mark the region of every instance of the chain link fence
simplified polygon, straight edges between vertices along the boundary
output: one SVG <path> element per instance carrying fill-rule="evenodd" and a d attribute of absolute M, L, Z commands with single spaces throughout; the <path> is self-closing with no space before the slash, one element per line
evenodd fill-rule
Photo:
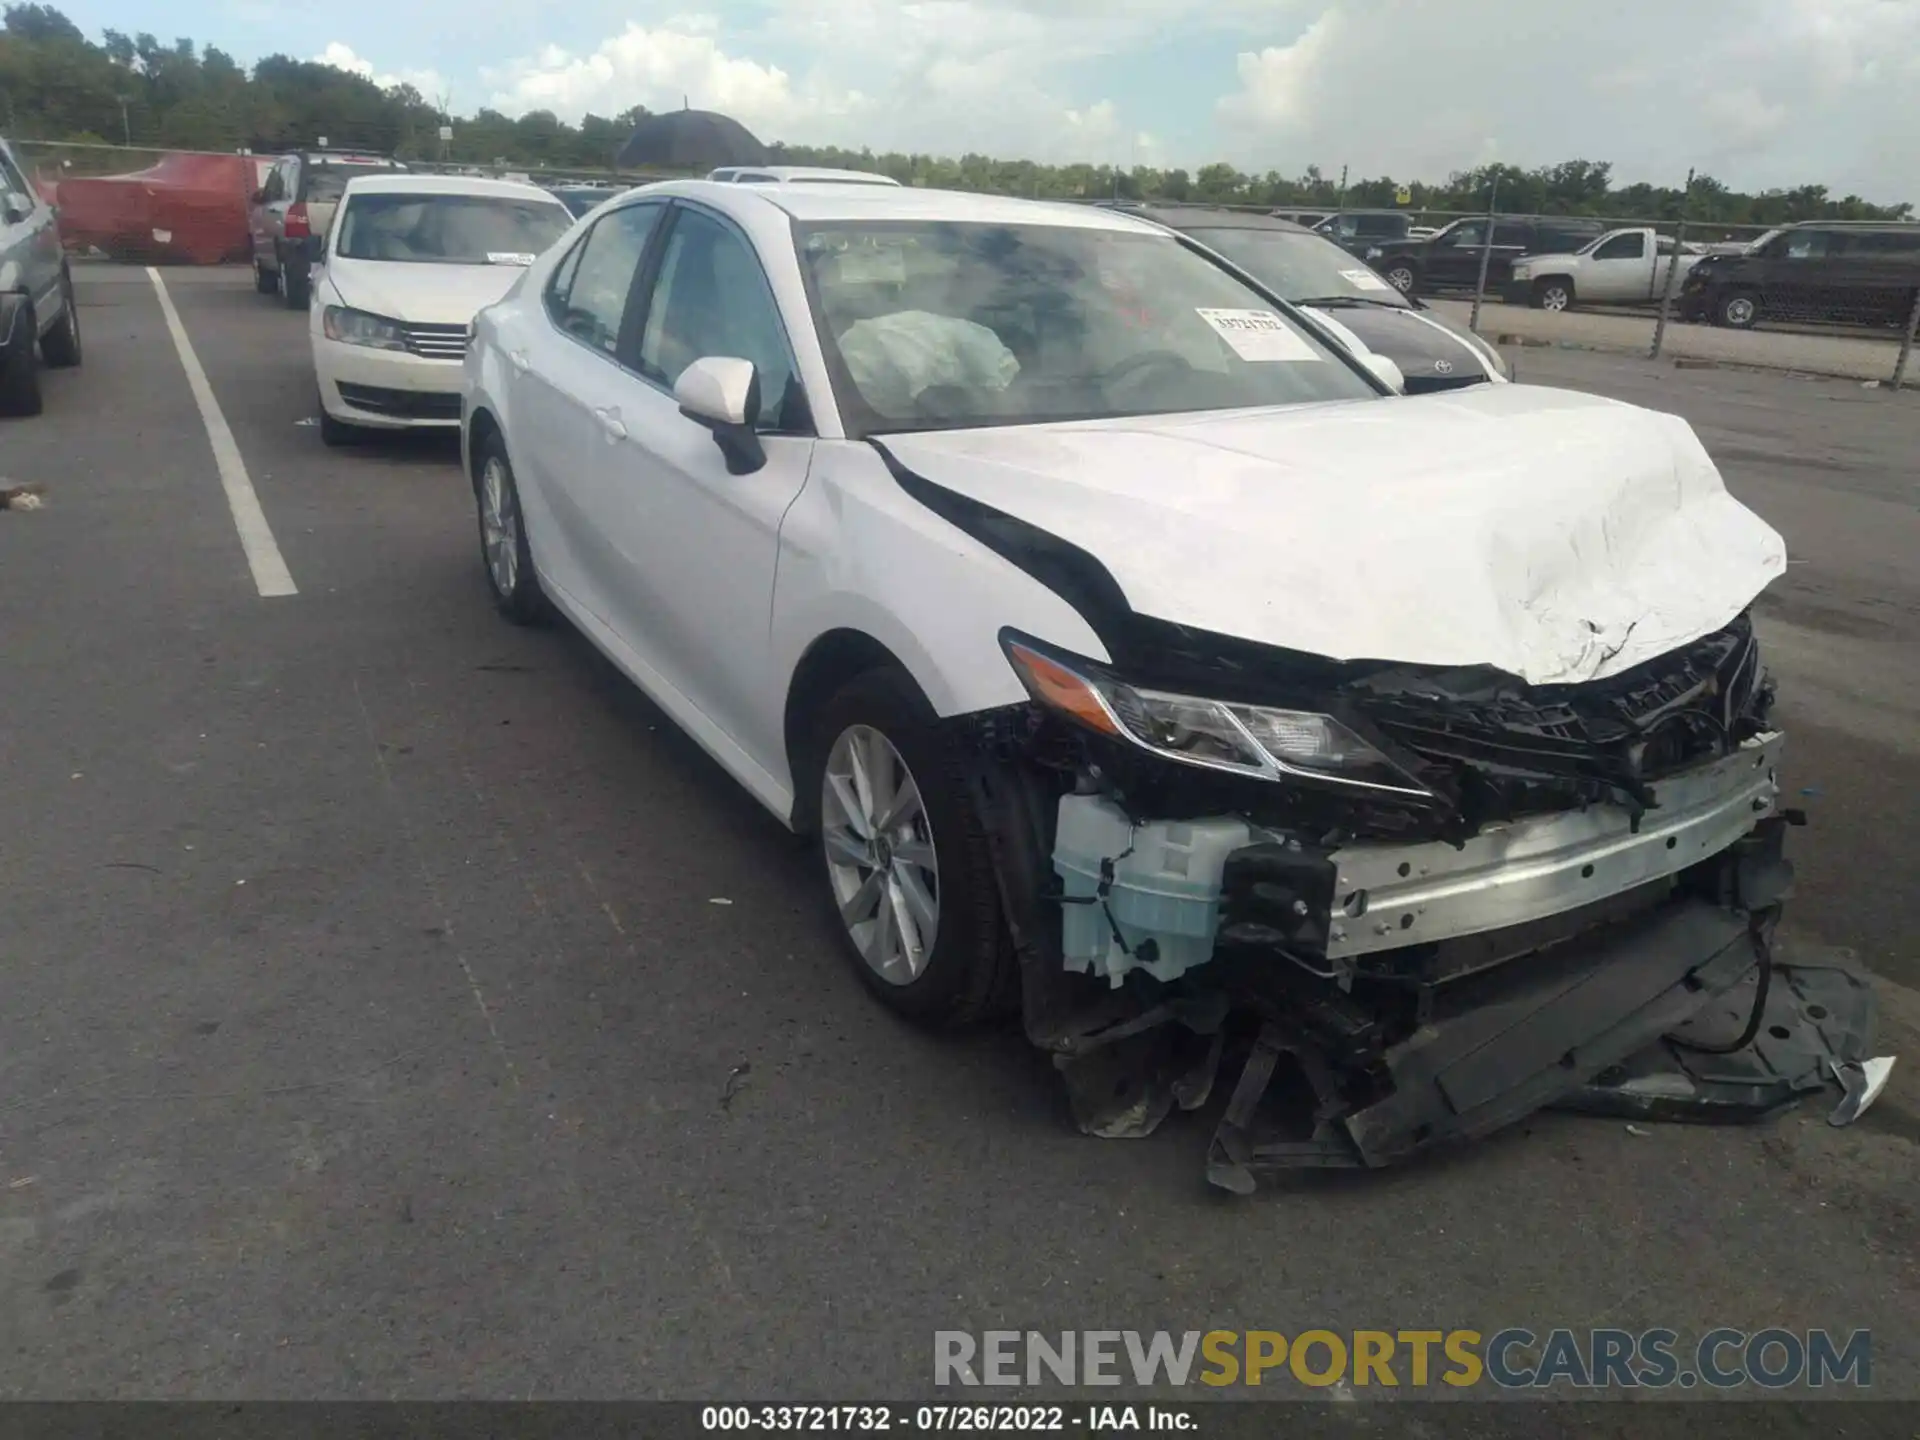
<path fill-rule="evenodd" d="M 1568 217 L 1408 208 L 1394 210 L 1225 204 L 1209 207 L 1272 214 L 1322 225 L 1357 258 L 1501 345 L 1635 352 L 1680 363 L 1743 365 L 1842 377 L 1899 388 L 1920 385 L 1909 367 L 1920 313 L 1920 223 L 1808 226 L 1784 235 L 1763 226 L 1625 215 Z M 139 264 L 243 264 L 251 255 L 247 205 L 274 157 L 67 143 L 17 142 L 15 147 L 35 186 L 60 212 L 63 237 L 71 253 Z M 516 164 L 503 160 L 486 165 L 410 161 L 410 168 L 427 173 L 488 175 L 550 185 L 629 187 L 667 177 L 660 174 Z M 1208 202 L 1154 200 L 1156 208 L 1192 208 Z M 1083 204 L 1137 203 L 1089 195 Z M 1575 255 L 1586 239 L 1609 236 Z"/>

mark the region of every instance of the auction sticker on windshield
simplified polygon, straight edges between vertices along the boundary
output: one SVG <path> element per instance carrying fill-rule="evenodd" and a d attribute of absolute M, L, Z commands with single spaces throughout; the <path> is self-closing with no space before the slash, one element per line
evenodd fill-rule
<path fill-rule="evenodd" d="M 1387 282 L 1369 270 L 1360 269 L 1342 270 L 1340 274 L 1357 288 L 1372 290 L 1387 290 L 1391 288 Z"/>
<path fill-rule="evenodd" d="M 1196 312 L 1234 351 L 1242 360 L 1258 363 L 1316 361 L 1323 359 L 1303 337 L 1274 312 L 1267 310 L 1200 308 Z"/>

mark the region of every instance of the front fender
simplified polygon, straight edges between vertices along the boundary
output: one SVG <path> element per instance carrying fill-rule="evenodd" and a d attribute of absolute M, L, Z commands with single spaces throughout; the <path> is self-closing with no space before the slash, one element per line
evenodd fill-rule
<path fill-rule="evenodd" d="M 1029 698 L 1002 651 L 998 635 L 1007 626 L 1095 660 L 1110 658 L 1088 621 L 1061 596 L 905 493 L 872 448 L 858 442 L 820 442 L 813 477 L 783 522 L 774 600 L 771 645 L 774 675 L 790 678 L 813 642 L 834 629 L 868 634 L 899 658 L 940 716 L 949 717 L 1021 702 Z"/>

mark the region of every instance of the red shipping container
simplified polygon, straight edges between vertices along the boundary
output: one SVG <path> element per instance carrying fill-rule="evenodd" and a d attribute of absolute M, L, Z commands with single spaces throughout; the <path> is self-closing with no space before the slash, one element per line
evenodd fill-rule
<path fill-rule="evenodd" d="M 63 239 L 69 248 L 96 247 L 114 259 L 144 263 L 211 265 L 250 258 L 249 200 L 270 161 L 248 155 L 169 154 L 147 169 L 117 177 L 62 178 L 52 188 Z"/>

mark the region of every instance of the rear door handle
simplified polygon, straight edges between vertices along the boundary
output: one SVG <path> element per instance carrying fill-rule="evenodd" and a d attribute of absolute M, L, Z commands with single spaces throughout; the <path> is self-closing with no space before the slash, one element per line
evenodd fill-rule
<path fill-rule="evenodd" d="M 525 351 L 510 351 L 507 358 L 516 370 L 524 373 L 529 369 L 530 363 Z"/>
<path fill-rule="evenodd" d="M 620 440 L 626 438 L 628 432 L 622 421 L 618 410 L 611 408 L 600 408 L 593 411 L 610 440 Z"/>

